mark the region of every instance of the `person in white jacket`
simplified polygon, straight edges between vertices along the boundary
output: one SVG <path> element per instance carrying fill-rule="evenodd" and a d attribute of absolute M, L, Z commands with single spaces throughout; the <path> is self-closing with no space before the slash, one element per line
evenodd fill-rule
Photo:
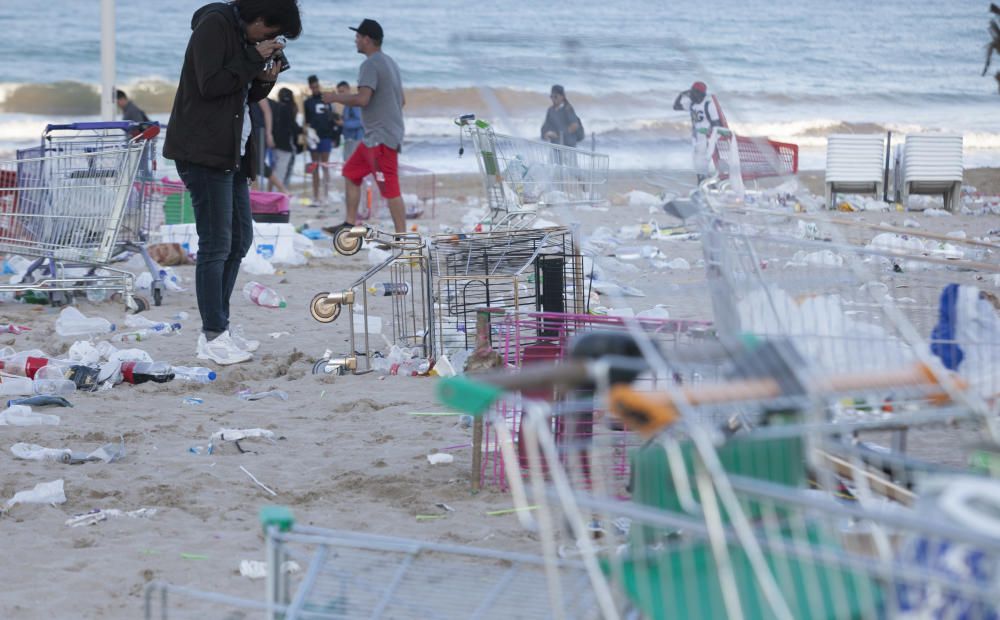
<path fill-rule="evenodd" d="M 709 175 L 709 157 L 708 149 L 709 137 L 713 127 L 725 127 L 725 122 L 722 116 L 715 98 L 707 96 L 707 85 L 703 82 L 697 81 L 692 84 L 691 88 L 678 94 L 673 106 L 674 110 L 688 110 L 690 114 L 692 129 L 693 164 L 699 183 Z"/>

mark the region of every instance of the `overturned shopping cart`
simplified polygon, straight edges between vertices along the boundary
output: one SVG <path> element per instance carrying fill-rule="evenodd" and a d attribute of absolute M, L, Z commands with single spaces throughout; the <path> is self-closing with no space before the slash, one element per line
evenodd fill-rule
<path fill-rule="evenodd" d="M 134 278 L 131 273 L 110 267 L 109 263 L 121 247 L 119 236 L 134 202 L 136 176 L 143 159 L 149 153 L 149 143 L 159 132 L 159 126 L 151 126 L 129 140 L 94 148 L 68 148 L 56 144 L 19 150 L 15 160 L 0 162 L 0 252 L 36 258 L 39 265 L 44 264 L 40 274 L 30 273 L 18 283 L 0 286 L 0 290 L 14 291 L 33 290 L 49 294 L 55 303 L 69 303 L 67 292 L 93 289 L 119 291 L 130 310 L 141 311 L 149 305 L 144 299 L 134 295 Z M 99 267 L 103 274 L 94 274 Z"/>
<path fill-rule="evenodd" d="M 380 244 L 388 255 L 342 291 L 317 292 L 310 304 L 310 316 L 322 323 L 332 323 L 346 309 L 351 322 L 349 341 L 350 350 L 346 355 L 336 356 L 330 351 L 314 364 L 313 373 L 360 374 L 372 371 L 377 347 L 370 341 L 376 333 L 382 338 L 382 315 L 390 316 L 389 336 L 384 338 L 387 344 L 417 350 L 418 357 L 429 358 L 434 350 L 433 313 L 430 266 L 425 240 L 418 234 L 388 234 L 373 228 L 358 226 L 336 236 L 334 246 L 342 253 L 352 254 L 359 250 L 363 241 Z"/>

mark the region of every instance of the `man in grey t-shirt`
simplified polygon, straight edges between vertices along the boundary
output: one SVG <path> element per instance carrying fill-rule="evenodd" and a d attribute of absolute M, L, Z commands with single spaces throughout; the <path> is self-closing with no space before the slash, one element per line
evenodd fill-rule
<path fill-rule="evenodd" d="M 344 224 L 325 229 L 335 234 L 339 228 L 356 225 L 362 179 L 369 174 L 374 174 L 382 196 L 387 199 L 396 233 L 405 232 L 405 208 L 399 187 L 397 154 L 401 149 L 405 131 L 402 110 L 405 102 L 399 68 L 395 61 L 382 51 L 383 30 L 376 20 L 364 19 L 358 27 L 354 28 L 357 51 L 367 56 L 359 71 L 358 90 L 357 94 L 329 92 L 323 94 L 323 101 L 361 108 L 364 138 L 343 167 L 342 174 L 345 178 L 346 217 Z"/>

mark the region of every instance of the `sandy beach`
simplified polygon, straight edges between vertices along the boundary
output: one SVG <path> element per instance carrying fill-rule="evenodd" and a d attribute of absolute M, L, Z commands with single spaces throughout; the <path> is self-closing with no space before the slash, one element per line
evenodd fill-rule
<path fill-rule="evenodd" d="M 64 478 L 67 502 L 58 506 L 18 505 L 0 519 L 0 544 L 6 559 L 0 563 L 0 618 L 141 618 L 143 586 L 155 579 L 263 601 L 265 584 L 239 575 L 240 560 L 265 560 L 258 510 L 268 504 L 288 505 L 303 524 L 510 550 L 538 552 L 536 536 L 521 529 L 514 515 L 490 516 L 486 513 L 511 507 L 509 495 L 487 488 L 475 494 L 470 488 L 471 431 L 461 426 L 457 415 L 413 415 L 447 412 L 434 396 L 436 377 L 312 375 L 313 364 L 327 349 L 346 354 L 350 322 L 343 318 L 325 326 L 309 318 L 308 303 L 317 292 L 344 289 L 368 266 L 366 251 L 352 257 L 313 258 L 301 266 L 276 265 L 280 272 L 269 276 L 241 274 L 233 301 L 233 322 L 262 344 L 251 362 L 219 368 L 219 379 L 207 386 L 178 381 L 165 384 L 119 385 L 111 391 L 70 395 L 74 408 L 36 410 L 62 417 L 59 426 L 0 427 L 0 501 L 42 482 Z M 628 205 L 628 191 L 660 192 L 663 183 L 680 193 L 689 179 L 642 172 L 613 174 L 609 190 L 610 208 L 553 210 L 542 217 L 564 224 L 579 223 L 585 236 L 601 225 L 613 228 L 655 220 L 664 228 L 680 223 L 646 205 Z M 178 365 L 201 366 L 194 354 L 200 323 L 193 292 L 194 266 L 175 267 L 189 292 L 166 292 L 164 304 L 145 313 L 152 320 L 169 320 L 182 311 L 190 314 L 180 333 L 137 343 L 155 359 Z M 636 312 L 664 303 L 675 318 L 711 319 L 710 310 L 673 298 L 671 283 L 699 281 L 701 273 L 641 268 L 616 272 L 616 282 L 643 289 L 647 297 L 629 299 Z M 60 338 L 53 329 L 59 310 L 46 306 L 0 303 L 0 321 L 31 326 L 29 333 L 0 336 L 0 344 L 22 350 L 37 348 L 54 357 L 63 357 L 75 339 Z M 428 212 L 413 222 L 424 235 L 459 227 L 471 204 L 482 200 L 480 181 L 475 175 L 437 177 L 436 218 Z M 123 436 L 128 454 L 120 463 L 75 465 L 17 460 L 9 450 L 16 441 L 89 451 Z M 997 235 L 1000 219 L 997 215 L 957 215 L 942 217 L 889 210 L 841 215 L 872 223 L 916 220 L 929 232 L 967 231 L 970 236 Z M 212 433 L 225 428 L 264 428 L 274 432 L 277 441 L 243 441 L 244 454 L 229 443 L 208 454 L 203 451 Z M 285 309 L 259 308 L 244 300 L 238 289 L 253 279 L 275 288 L 289 303 Z M 82 527 L 67 527 L 67 518 L 96 509 L 136 510 L 156 508 L 151 518 L 121 517 Z M 342 206 L 318 209 L 295 205 L 292 223 L 317 227 L 341 222 Z M 124 307 L 112 302 L 95 304 L 80 296 L 74 305 L 84 314 L 122 323 Z M 996 169 L 968 169 L 965 182 L 990 195 L 1000 194 L 1000 172 Z M 671 258 L 683 256 L 695 264 L 701 253 L 699 241 L 650 241 Z M 285 391 L 289 399 L 239 400 L 240 389 Z M 812 193 L 822 195 L 822 172 L 806 172 L 798 178 Z M 444 450 L 455 456 L 452 464 L 429 465 L 427 454 Z M 241 466 L 276 493 L 272 496 L 254 483 Z M 201 398 L 201 404 L 185 404 L 187 397 Z"/>

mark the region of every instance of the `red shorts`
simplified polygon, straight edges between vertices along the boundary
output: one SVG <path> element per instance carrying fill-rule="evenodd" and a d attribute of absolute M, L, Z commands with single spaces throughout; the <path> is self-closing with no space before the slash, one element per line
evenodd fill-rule
<path fill-rule="evenodd" d="M 363 143 L 359 143 L 351 156 L 342 168 L 342 176 L 359 186 L 366 175 L 373 174 L 378 185 L 382 197 L 388 199 L 396 198 L 401 195 L 398 176 L 398 167 L 397 152 L 383 144 L 379 144 L 374 147 L 368 147 Z"/>

